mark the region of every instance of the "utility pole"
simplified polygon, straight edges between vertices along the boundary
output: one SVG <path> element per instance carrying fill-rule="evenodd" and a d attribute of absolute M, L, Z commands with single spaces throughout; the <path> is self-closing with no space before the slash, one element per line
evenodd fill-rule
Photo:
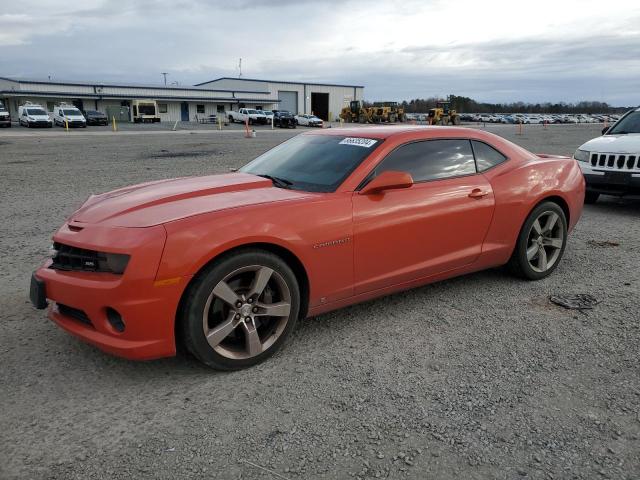
<path fill-rule="evenodd" d="M 164 84 L 166 87 L 167 83 L 167 76 L 168 72 L 161 72 L 162 76 L 163 74 L 164 80 Z"/>
<path fill-rule="evenodd" d="M 238 66 L 239 70 L 239 77 L 237 78 L 241 78 L 242 76 L 242 57 L 241 59 L 240 57 Z"/>

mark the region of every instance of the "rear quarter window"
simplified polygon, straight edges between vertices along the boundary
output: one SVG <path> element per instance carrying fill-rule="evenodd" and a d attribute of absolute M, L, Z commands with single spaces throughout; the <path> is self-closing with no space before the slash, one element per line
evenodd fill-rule
<path fill-rule="evenodd" d="M 502 163 L 507 160 L 507 157 L 494 148 L 483 142 L 475 140 L 471 141 L 478 171 L 482 172 Z"/>

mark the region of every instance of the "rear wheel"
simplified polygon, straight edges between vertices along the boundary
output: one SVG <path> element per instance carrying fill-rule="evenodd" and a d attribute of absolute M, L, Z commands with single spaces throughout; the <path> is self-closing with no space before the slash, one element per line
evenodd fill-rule
<path fill-rule="evenodd" d="M 518 237 L 517 243 L 509 263 L 511 270 L 517 275 L 530 280 L 538 280 L 546 277 L 557 267 L 561 259 L 566 245 L 567 233 L 567 224 L 564 212 L 560 206 L 553 202 L 544 202 L 536 207 L 531 213 L 525 222 Z"/>
<path fill-rule="evenodd" d="M 188 350 L 202 362 L 216 369 L 233 370 L 249 367 L 263 361 L 278 350 L 295 326 L 299 312 L 300 298 L 298 283 L 290 267 L 278 256 L 262 250 L 245 250 L 216 262 L 201 273 L 185 297 L 180 320 L 184 342 Z"/>
<path fill-rule="evenodd" d="M 586 190 L 584 202 L 586 204 L 592 204 L 596 203 L 600 195 L 601 194 L 597 192 L 587 191 Z"/>

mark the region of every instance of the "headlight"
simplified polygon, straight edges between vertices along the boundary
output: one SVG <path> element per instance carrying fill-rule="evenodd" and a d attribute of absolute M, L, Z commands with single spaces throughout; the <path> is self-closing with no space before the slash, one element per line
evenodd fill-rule
<path fill-rule="evenodd" d="M 99 271 L 105 271 L 110 272 L 116 274 L 120 274 L 124 273 L 130 257 L 129 255 L 121 254 L 105 253 L 101 253 L 98 259 L 98 267 Z"/>
<path fill-rule="evenodd" d="M 577 149 L 575 153 L 574 154 L 574 158 L 578 161 L 584 162 L 588 162 L 589 158 L 589 152 L 583 150 Z"/>

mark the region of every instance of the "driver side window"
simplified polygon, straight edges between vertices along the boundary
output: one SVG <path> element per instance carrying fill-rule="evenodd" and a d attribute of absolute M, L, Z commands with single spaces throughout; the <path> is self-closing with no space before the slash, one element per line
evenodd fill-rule
<path fill-rule="evenodd" d="M 385 171 L 400 171 L 409 173 L 413 177 L 414 183 L 475 174 L 476 168 L 472 149 L 468 139 L 444 139 L 442 140 L 430 140 L 414 142 L 400 146 L 393 151 L 376 167 L 374 177 Z"/>

